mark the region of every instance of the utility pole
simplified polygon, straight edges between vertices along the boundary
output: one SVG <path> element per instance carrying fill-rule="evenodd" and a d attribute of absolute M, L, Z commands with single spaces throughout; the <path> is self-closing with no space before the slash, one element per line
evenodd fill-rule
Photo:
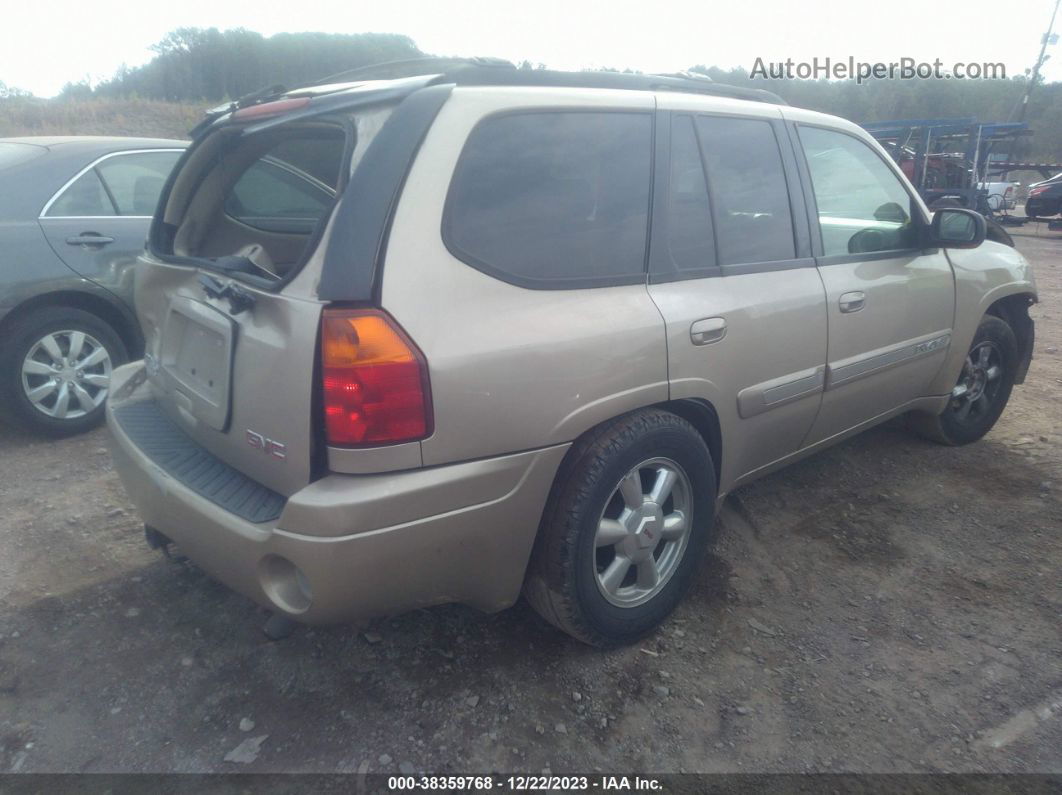
<path fill-rule="evenodd" d="M 1020 122 L 1024 120 L 1030 95 L 1038 80 L 1040 69 L 1045 60 L 1046 47 L 1052 42 L 1053 29 L 1059 6 L 1060 0 L 1056 0 L 1050 23 L 1047 32 L 1043 35 L 1041 47 L 1037 60 L 1032 70 L 1019 106 L 1016 121 Z"/>

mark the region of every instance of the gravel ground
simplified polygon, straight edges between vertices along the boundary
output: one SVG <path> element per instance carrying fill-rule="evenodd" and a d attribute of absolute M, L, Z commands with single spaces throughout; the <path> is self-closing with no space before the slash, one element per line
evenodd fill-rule
<path fill-rule="evenodd" d="M 137 517 L 112 469 L 102 430 L 74 439 L 47 443 L 0 425 L 0 771 L 342 771 L 522 772 L 747 771 L 1062 771 L 1062 309 L 1062 234 L 1019 232 L 1018 247 L 1034 262 L 1041 290 L 1034 364 L 1000 423 L 983 442 L 955 450 L 916 439 L 898 422 L 880 427 L 737 492 L 722 511 L 720 541 L 683 605 L 657 634 L 636 647 L 607 653 L 584 647 L 546 626 L 523 604 L 491 617 L 458 606 L 418 611 L 359 632 L 353 628 L 301 629 L 282 642 L 268 642 L 261 632 L 264 611 L 209 580 L 188 562 L 168 561 L 146 549 Z"/>

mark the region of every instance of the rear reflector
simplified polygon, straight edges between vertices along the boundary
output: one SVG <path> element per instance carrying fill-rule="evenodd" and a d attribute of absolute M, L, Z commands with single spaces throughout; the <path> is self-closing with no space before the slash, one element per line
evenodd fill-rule
<path fill-rule="evenodd" d="M 325 309 L 322 316 L 321 342 L 324 409 L 327 442 L 332 445 L 370 446 L 412 441 L 426 437 L 431 432 L 431 406 L 427 367 L 423 356 L 413 343 L 386 314 L 378 310 Z"/>

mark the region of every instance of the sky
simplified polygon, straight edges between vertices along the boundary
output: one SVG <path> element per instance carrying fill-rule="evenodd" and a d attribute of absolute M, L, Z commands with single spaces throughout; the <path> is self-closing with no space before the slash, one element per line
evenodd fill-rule
<path fill-rule="evenodd" d="M 649 72 L 672 72 L 700 64 L 752 69 L 757 56 L 766 61 L 810 61 L 814 57 L 890 63 L 906 56 L 923 62 L 940 58 L 948 69 L 955 62 L 1003 62 L 1009 76 L 1023 74 L 1035 61 L 1056 0 L 965 0 L 956 4 L 925 0 L 733 0 L 700 2 L 559 0 L 307 0 L 297 3 L 267 0 L 56 0 L 15 13 L 12 1 L 0 33 L 0 81 L 45 97 L 54 95 L 68 82 L 106 80 L 123 64 L 138 66 L 153 57 L 149 47 L 177 27 L 245 28 L 265 34 L 306 31 L 400 33 L 410 36 L 423 51 L 439 55 L 486 55 L 568 69 L 614 67 Z M 1062 42 L 1047 49 L 1053 56 L 1042 71 L 1047 80 L 1062 80 Z"/>

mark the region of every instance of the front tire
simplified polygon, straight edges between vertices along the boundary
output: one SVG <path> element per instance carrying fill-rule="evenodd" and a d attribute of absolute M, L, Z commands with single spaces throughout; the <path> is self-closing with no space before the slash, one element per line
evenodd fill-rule
<path fill-rule="evenodd" d="M 980 323 L 947 407 L 937 416 L 918 414 L 912 416 L 912 424 L 920 434 L 936 442 L 949 445 L 964 445 L 981 439 L 996 423 L 1006 406 L 1012 390 L 1018 366 L 1019 356 L 1017 340 L 1010 326 L 1003 319 L 987 314 Z"/>
<path fill-rule="evenodd" d="M 716 491 L 713 462 L 702 437 L 687 421 L 664 410 L 641 410 L 600 427 L 576 443 L 561 466 L 545 510 L 525 585 L 527 601 L 549 622 L 585 643 L 605 647 L 632 643 L 654 629 L 672 612 L 691 584 L 710 541 Z"/>
<path fill-rule="evenodd" d="M 59 437 L 82 433 L 102 422 L 112 369 L 128 360 L 127 349 L 111 326 L 91 313 L 69 307 L 47 307 L 15 320 L 9 330 L 10 344 L 5 344 L 0 352 L 0 399 L 7 415 L 28 428 L 44 435 Z"/>

